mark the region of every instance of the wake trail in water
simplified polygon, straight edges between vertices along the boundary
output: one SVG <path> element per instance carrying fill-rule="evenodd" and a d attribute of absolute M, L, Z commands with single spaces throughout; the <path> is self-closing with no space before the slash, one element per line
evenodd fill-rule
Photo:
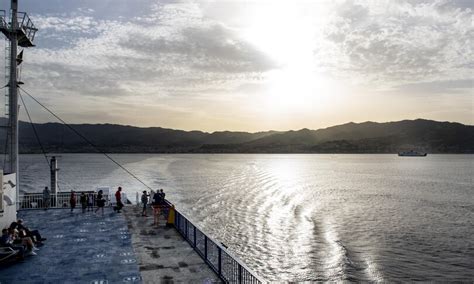
<path fill-rule="evenodd" d="M 380 281 L 381 279 L 373 266 L 370 265 L 371 261 L 358 252 L 349 248 L 338 235 L 336 227 L 329 220 L 323 223 L 324 229 L 323 227 L 322 237 L 324 238 L 326 250 L 324 269 L 326 273 L 327 280 L 358 281 Z"/>

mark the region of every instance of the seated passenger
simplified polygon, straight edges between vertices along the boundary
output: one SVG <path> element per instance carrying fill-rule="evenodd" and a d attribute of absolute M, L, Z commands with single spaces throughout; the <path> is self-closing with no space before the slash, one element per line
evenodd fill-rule
<path fill-rule="evenodd" d="M 24 226 L 23 221 L 22 219 L 18 219 L 17 224 L 17 228 L 19 231 L 23 230 L 26 232 L 26 236 L 32 238 L 35 243 L 41 243 L 41 242 L 46 240 L 46 238 L 42 238 L 38 230 L 30 230 L 28 227 Z"/>
<path fill-rule="evenodd" d="M 8 234 L 8 229 L 4 228 L 3 230 L 2 228 L 2 235 L 0 238 L 0 246 L 3 247 L 9 247 L 15 250 L 16 251 L 18 251 L 18 257 L 21 259 L 23 259 L 25 255 L 25 249 L 22 245 L 18 246 L 14 246 L 13 244 L 13 240 L 11 238 L 9 232 Z"/>
<path fill-rule="evenodd" d="M 39 250 L 35 245 L 33 241 L 30 237 L 26 236 L 26 234 L 23 230 L 19 231 L 20 230 L 10 228 L 9 230 L 8 228 L 8 232 L 12 244 L 21 245 L 25 247 L 26 249 L 27 255 L 35 255 L 37 254 L 33 252 L 36 250 Z"/>

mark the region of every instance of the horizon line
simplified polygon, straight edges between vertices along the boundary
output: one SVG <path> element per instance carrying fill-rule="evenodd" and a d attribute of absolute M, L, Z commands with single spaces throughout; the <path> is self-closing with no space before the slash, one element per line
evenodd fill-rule
<path fill-rule="evenodd" d="M 299 131 L 307 129 L 313 131 L 321 130 L 344 125 L 350 124 L 354 124 L 375 123 L 375 124 L 392 123 L 407 121 L 415 121 L 419 120 L 424 121 L 430 121 L 440 123 L 449 123 L 460 124 L 466 126 L 474 126 L 474 125 L 464 123 L 456 121 L 441 121 L 423 118 L 417 118 L 415 119 L 407 119 L 387 121 L 379 122 L 381 121 L 372 121 L 370 120 L 359 122 L 350 121 L 348 122 L 315 129 L 304 127 L 298 129 L 280 130 L 275 130 L 273 129 L 256 131 L 234 130 L 219 130 L 209 131 L 193 129 L 191 130 L 186 130 L 177 128 L 157 126 L 141 126 L 125 124 L 113 123 L 108 122 L 88 123 L 72 123 L 68 122 L 69 125 L 113 125 L 120 126 L 146 129 L 147 128 L 158 128 L 170 130 L 190 132 L 196 132 L 211 133 L 209 134 L 220 132 L 243 132 L 252 134 L 266 132 L 282 132 Z M 54 122 L 50 121 L 48 122 L 34 122 L 34 124 L 64 124 L 58 121 Z M 20 120 L 20 122 L 29 124 L 31 122 Z M 1 117 L 2 120 L 7 120 L 7 117 Z M 4 126 L 2 124 L 0 127 Z"/>

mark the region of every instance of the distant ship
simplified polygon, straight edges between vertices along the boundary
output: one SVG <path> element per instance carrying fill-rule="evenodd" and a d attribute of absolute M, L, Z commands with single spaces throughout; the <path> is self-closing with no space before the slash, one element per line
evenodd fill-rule
<path fill-rule="evenodd" d="M 412 150 L 408 151 L 403 151 L 398 153 L 398 156 L 402 156 L 415 157 L 423 157 L 427 156 L 427 153 L 425 152 L 420 152 Z"/>

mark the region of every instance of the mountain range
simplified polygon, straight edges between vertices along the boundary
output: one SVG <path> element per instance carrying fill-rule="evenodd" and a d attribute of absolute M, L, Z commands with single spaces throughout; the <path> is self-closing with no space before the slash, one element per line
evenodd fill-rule
<path fill-rule="evenodd" d="M 187 131 L 153 127 L 146 128 L 109 124 L 76 124 L 71 126 L 97 147 L 93 147 L 63 124 L 55 123 L 33 124 L 43 147 L 47 153 L 88 153 L 101 151 L 111 153 L 395 153 L 399 151 L 413 149 L 430 153 L 474 153 L 474 126 L 457 123 L 419 119 L 380 123 L 373 122 L 349 123 L 316 130 L 304 129 L 294 131 L 270 131 L 253 133 L 224 131 L 210 133 L 199 131 Z M 20 121 L 20 153 L 41 153 L 41 149 L 31 124 Z M 0 144 L 5 145 L 5 130 L 2 129 Z"/>

